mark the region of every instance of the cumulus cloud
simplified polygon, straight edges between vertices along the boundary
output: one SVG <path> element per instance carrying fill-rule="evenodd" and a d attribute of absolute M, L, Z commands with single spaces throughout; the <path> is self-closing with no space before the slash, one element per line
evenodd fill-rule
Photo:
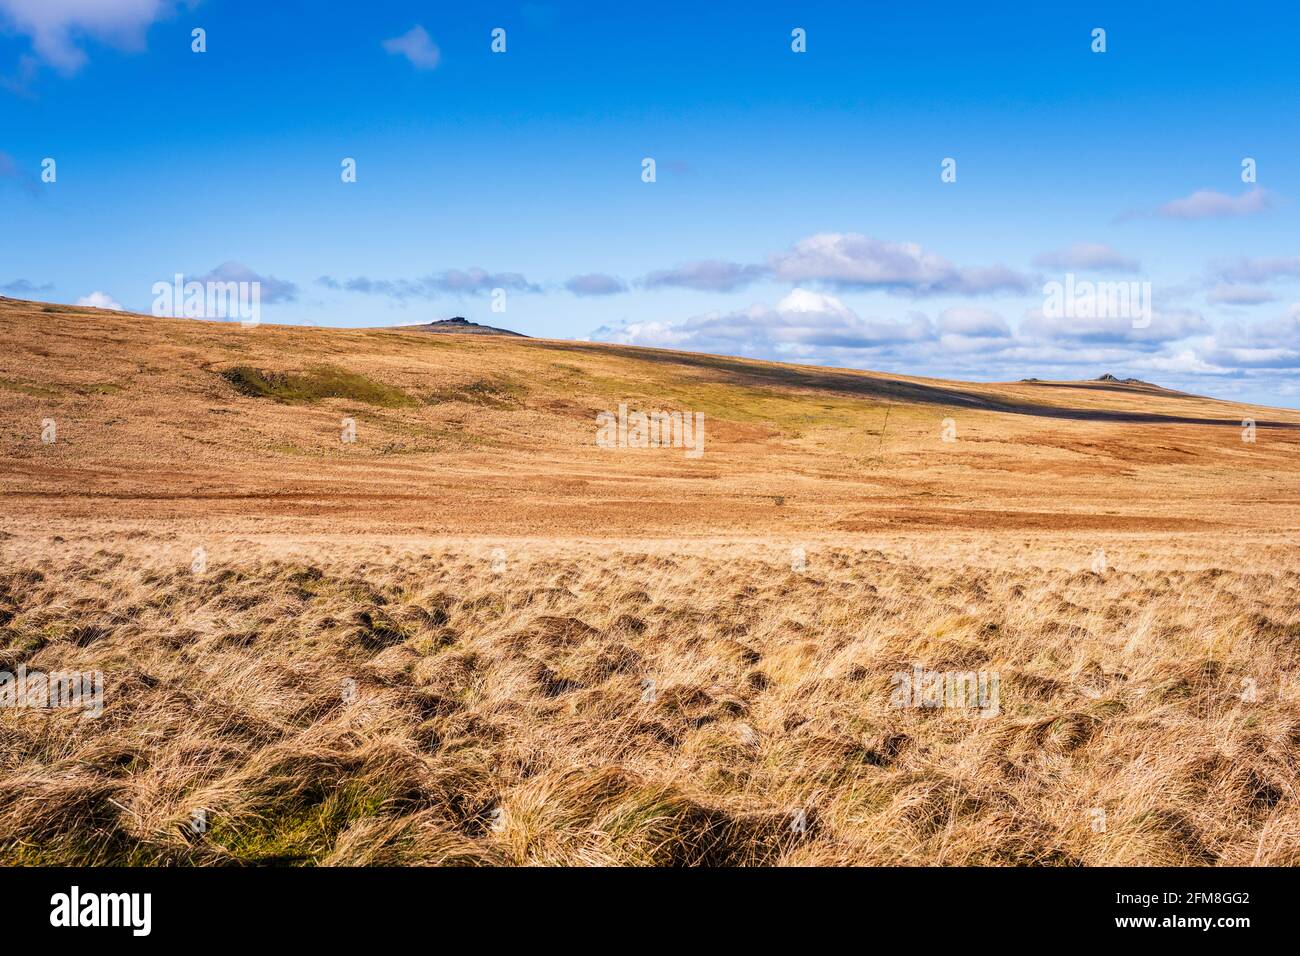
<path fill-rule="evenodd" d="M 861 316 L 837 296 L 800 286 L 773 305 L 758 304 L 742 310 L 709 312 L 678 322 L 642 322 L 595 330 L 592 339 L 638 345 L 825 365 L 986 380 L 1094 378 L 1103 372 L 1141 377 L 1179 388 L 1192 388 L 1204 377 L 1247 380 L 1271 389 L 1286 381 L 1286 371 L 1300 367 L 1300 303 L 1274 320 L 1217 332 L 1197 311 L 1154 309 L 1149 327 L 1135 329 L 1130 318 L 1050 318 L 1039 311 L 1027 313 L 1016 328 L 992 310 L 964 305 L 943 309 L 933 321 L 917 311 L 893 319 Z"/>
<path fill-rule="evenodd" d="M 1285 313 L 1272 318 L 1249 323 L 1227 323 L 1215 334 L 1219 343 L 1266 348 L 1284 346 L 1300 348 L 1300 303 L 1294 303 Z"/>
<path fill-rule="evenodd" d="M 642 278 L 641 285 L 648 289 L 675 287 L 714 292 L 729 292 L 745 287 L 763 277 L 766 271 L 762 266 L 748 265 L 720 260 L 701 260 L 671 269 L 654 271 Z"/>
<path fill-rule="evenodd" d="M 979 268 L 959 268 L 936 254 L 928 252 L 916 243 L 881 240 L 854 233 L 820 233 L 799 241 L 791 250 L 769 257 L 769 269 L 776 278 L 793 282 L 811 282 L 841 289 L 875 289 L 918 296 L 949 293 L 976 294 L 1004 291 L 1024 291 L 1029 285 L 1028 279 L 1002 266 Z"/>
<path fill-rule="evenodd" d="M 323 276 L 316 280 L 317 284 L 330 289 L 365 294 L 385 296 L 400 301 L 416 298 L 431 299 L 441 294 L 461 295 L 488 292 L 497 288 L 534 293 L 542 289 L 517 273 L 492 273 L 477 267 L 464 270 L 449 270 L 416 279 L 373 279 L 365 276 L 346 279 Z"/>
<path fill-rule="evenodd" d="M 779 301 L 769 315 L 771 334 L 779 341 L 808 346 L 826 346 L 843 349 L 870 349 L 907 342 L 927 341 L 934 339 L 934 328 L 928 318 L 920 313 L 911 313 L 905 321 L 897 321 L 861 318 L 838 298 L 797 287 Z"/>
<path fill-rule="evenodd" d="M 1189 310 L 1154 310 L 1149 325 L 1136 328 L 1132 317 L 1100 316 L 1089 317 L 1048 315 L 1041 308 L 1027 312 L 1020 326 L 1021 338 L 1056 343 L 1080 343 L 1106 345 L 1121 345 L 1142 350 L 1154 349 L 1165 343 L 1207 333 L 1212 328 L 1200 313 Z"/>
<path fill-rule="evenodd" d="M 1090 271 L 1127 272 L 1131 273 L 1139 270 L 1140 264 L 1137 260 L 1123 255 L 1111 246 L 1103 243 L 1078 242 L 1064 249 L 1043 253 L 1035 257 L 1033 264 L 1041 268 Z"/>
<path fill-rule="evenodd" d="M 572 277 L 565 284 L 565 288 L 574 295 L 583 296 L 604 296 L 616 294 L 627 291 L 627 285 L 623 280 L 614 276 L 598 273 L 589 273 Z"/>
<path fill-rule="evenodd" d="M 602 328 L 593 333 L 593 338 L 620 343 L 797 360 L 831 353 L 867 351 L 900 344 L 934 340 L 934 325 L 924 316 L 916 313 L 903 322 L 862 318 L 836 297 L 797 287 L 774 306 L 756 305 L 739 311 L 706 313 L 676 324 L 656 322 L 634 323 L 618 328 Z"/>
<path fill-rule="evenodd" d="M 82 307 L 90 307 L 118 311 L 122 311 L 123 307 L 109 295 L 102 291 L 95 291 L 78 299 L 75 304 Z"/>
<path fill-rule="evenodd" d="M 1025 292 L 1031 285 L 1029 278 L 1001 265 L 977 268 L 959 267 L 914 243 L 881 240 L 854 233 L 819 233 L 799 241 L 791 249 L 768 256 L 765 264 L 735 262 L 722 259 L 699 260 L 668 269 L 650 272 L 638 281 L 644 289 L 681 288 L 713 292 L 732 292 L 764 280 L 814 285 L 840 291 L 876 289 L 915 296 L 947 294 L 979 295 L 1000 292 Z"/>
<path fill-rule="evenodd" d="M 206 282 L 255 282 L 260 284 L 260 301 L 265 303 L 290 302 L 296 300 L 298 293 L 298 286 L 290 281 L 257 273 L 244 264 L 233 261 L 228 261 L 219 265 L 207 274 L 190 278 L 191 281 Z"/>
<path fill-rule="evenodd" d="M 967 307 L 954 307 L 945 310 L 939 314 L 938 328 L 943 333 L 983 338 L 992 337 L 1000 338 L 1009 336 L 1010 330 L 1006 322 L 995 312 L 986 309 Z"/>
<path fill-rule="evenodd" d="M 1248 324 L 1238 323 L 1227 325 L 1217 331 L 1210 346 L 1204 353 L 1206 361 L 1223 368 L 1253 370 L 1271 370 L 1300 369 L 1300 303 L 1295 303 L 1285 314 L 1269 319 Z"/>
<path fill-rule="evenodd" d="M 1255 188 L 1237 196 L 1233 196 L 1211 190 L 1198 190 L 1187 196 L 1166 203 L 1157 209 L 1155 214 L 1161 218 L 1183 220 L 1196 220 L 1210 218 L 1243 217 L 1262 213 L 1276 206 L 1276 200 L 1272 193 L 1260 188 Z M 1139 213 L 1130 213 L 1129 216 L 1142 215 Z"/>
<path fill-rule="evenodd" d="M 388 53 L 405 57 L 412 66 L 419 70 L 431 70 L 437 67 L 440 61 L 440 51 L 427 32 L 422 26 L 418 24 L 401 36 L 384 40 L 382 46 Z"/>
<path fill-rule="evenodd" d="M 1205 353 L 1205 359 L 1219 368 L 1229 371 L 1252 370 L 1290 370 L 1300 368 L 1300 350 L 1283 348 L 1247 348 L 1229 347 L 1213 349 Z"/>
<path fill-rule="evenodd" d="M 858 364 L 890 358 L 915 367 L 949 359 L 959 364 L 983 355 L 1018 362 L 1021 369 L 1035 369 L 1035 362 L 1050 362 L 1056 365 L 1137 357 L 1157 352 L 1167 344 L 1210 332 L 1210 325 L 1196 312 L 1170 310 L 1153 312 L 1150 327 L 1135 329 L 1130 318 L 1049 318 L 1040 310 L 1026 314 L 1018 332 L 999 314 L 988 309 L 960 306 L 944 309 L 934 322 L 920 312 L 909 312 L 901 320 L 862 317 L 838 297 L 799 287 L 772 306 L 755 305 L 739 311 L 706 313 L 678 323 L 649 322 L 597 329 L 592 338 L 629 344 L 832 364 Z"/>
<path fill-rule="evenodd" d="M 1010 342 L 1013 335 L 1011 328 L 1000 315 L 989 310 L 969 307 L 953 307 L 939 313 L 937 325 L 940 344 L 947 350 L 968 352 L 985 350 L 991 346 L 1000 346 Z"/>
<path fill-rule="evenodd" d="M 84 39 L 91 39 L 129 50 L 142 49 L 148 27 L 171 12 L 174 4 L 165 0 L 0 0 L 0 22 L 10 30 L 29 38 L 33 53 L 42 61 L 67 74 L 74 73 L 85 64 L 87 57 L 82 45 Z"/>

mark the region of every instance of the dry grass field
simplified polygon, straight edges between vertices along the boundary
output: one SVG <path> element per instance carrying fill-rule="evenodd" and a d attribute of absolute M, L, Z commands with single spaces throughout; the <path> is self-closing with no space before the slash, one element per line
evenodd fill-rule
<path fill-rule="evenodd" d="M 1286 865 L 1300 863 L 1300 412 L 1246 407 L 1123 382 L 969 384 L 593 344 L 514 338 L 214 324 L 0 299 L 0 672 L 102 672 L 103 710 L 0 706 L 0 864 L 185 864 Z M 704 413 L 705 449 L 597 447 L 597 415 L 619 407 Z M 897 674 L 993 675 L 997 706 L 898 706 Z"/>

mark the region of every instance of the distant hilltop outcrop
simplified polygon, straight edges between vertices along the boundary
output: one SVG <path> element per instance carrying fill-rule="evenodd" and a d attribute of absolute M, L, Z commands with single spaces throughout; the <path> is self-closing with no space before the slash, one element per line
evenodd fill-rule
<path fill-rule="evenodd" d="M 528 337 L 513 331 L 471 322 L 460 316 L 419 325 L 398 326 L 398 330 L 432 333 L 447 333 L 485 335 L 497 335 L 519 337 Z"/>
<path fill-rule="evenodd" d="M 1090 382 L 1137 386 L 1168 391 L 1161 386 L 1135 378 L 1120 378 L 1110 373 L 1106 373 L 1088 381 Z M 1061 383 L 1053 381 L 1047 381 L 1034 377 L 1019 379 L 1022 384 L 1056 385 Z"/>
<path fill-rule="evenodd" d="M 1132 377 L 1122 379 L 1110 373 L 1106 373 L 1096 378 L 1095 381 L 1099 382 L 1152 387 L 1159 387 L 1151 383 Z"/>

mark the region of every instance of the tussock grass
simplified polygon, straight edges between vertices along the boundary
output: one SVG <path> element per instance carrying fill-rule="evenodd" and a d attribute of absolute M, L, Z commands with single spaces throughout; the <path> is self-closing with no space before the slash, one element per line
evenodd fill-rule
<path fill-rule="evenodd" d="M 313 560 L 258 555 L 202 574 L 147 549 L 58 552 L 0 565 L 0 653 L 5 667 L 103 669 L 107 709 L 97 721 L 69 711 L 0 711 L 0 860 L 9 863 L 160 863 L 276 865 L 1289 864 L 1300 862 L 1300 700 L 1281 692 L 1282 676 L 1300 673 L 1300 573 L 1267 568 L 1078 572 L 1052 567 L 991 568 L 931 554 L 928 561 L 836 546 L 815 551 L 800 575 L 767 552 L 683 553 L 532 545 L 495 574 L 486 549 L 324 554 Z M 891 675 L 916 663 L 932 669 L 995 669 L 1002 676 L 1000 715 L 891 707 Z M 187 826 L 197 809 L 208 812 L 207 833 Z"/>

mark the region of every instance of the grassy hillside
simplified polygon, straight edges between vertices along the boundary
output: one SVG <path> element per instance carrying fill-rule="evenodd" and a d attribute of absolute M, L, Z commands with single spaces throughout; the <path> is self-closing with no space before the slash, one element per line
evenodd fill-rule
<path fill-rule="evenodd" d="M 152 318 L 3 300 L 0 304 L 0 432 L 6 448 L 0 479 L 25 512 L 66 531 L 68 521 L 184 519 L 231 530 L 256 515 L 258 531 L 376 531 L 429 534 L 666 535 L 864 532 L 908 527 L 1153 529 L 1276 528 L 1280 508 L 1293 527 L 1300 415 L 1107 382 L 975 385 L 615 346 L 499 337 L 229 325 Z M 629 409 L 701 412 L 706 418 L 706 451 L 694 461 L 675 449 L 604 449 L 596 446 L 597 414 Z M 45 419 L 57 424 L 57 443 L 40 442 Z M 1257 422 L 1257 442 L 1241 441 L 1246 417 Z M 341 441 L 344 418 L 355 421 L 355 442 Z M 946 419 L 957 440 L 942 441 Z"/>

